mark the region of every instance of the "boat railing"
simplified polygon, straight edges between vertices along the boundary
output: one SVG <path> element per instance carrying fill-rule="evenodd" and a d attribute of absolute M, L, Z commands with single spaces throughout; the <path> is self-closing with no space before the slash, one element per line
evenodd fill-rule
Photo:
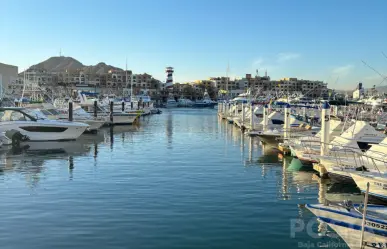
<path fill-rule="evenodd" d="M 338 166 L 344 166 L 349 163 L 351 165 L 355 165 L 355 169 L 356 168 L 364 170 L 367 170 L 367 165 L 372 164 L 374 168 L 378 171 L 379 174 L 382 174 L 382 171 L 378 168 L 383 165 L 387 170 L 387 154 L 379 151 L 373 151 L 372 148 L 365 152 L 361 151 L 358 147 L 341 145 L 334 149 L 329 150 L 328 155 L 334 157 Z M 332 143 L 324 143 L 328 146 L 332 146 Z M 370 151 L 374 156 L 369 155 Z M 320 140 L 320 144 L 324 144 L 321 142 Z"/>

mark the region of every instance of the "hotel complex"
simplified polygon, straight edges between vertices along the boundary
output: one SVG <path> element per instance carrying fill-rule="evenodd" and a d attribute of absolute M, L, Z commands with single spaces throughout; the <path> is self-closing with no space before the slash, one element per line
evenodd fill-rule
<path fill-rule="evenodd" d="M 92 91 L 104 94 L 113 94 L 128 96 L 132 87 L 134 95 L 146 91 L 153 97 L 163 96 L 167 94 L 166 84 L 156 79 L 151 75 L 146 73 L 140 74 L 135 74 L 130 70 L 112 69 L 104 71 L 106 64 L 101 63 L 88 70 L 68 70 L 60 72 L 48 72 L 47 70 L 32 67 L 24 72 L 17 74 L 17 67 L 4 64 L 0 64 L 0 68 L 3 75 L 0 79 L 4 89 L 7 93 L 19 95 L 23 90 L 25 80 L 29 83 L 33 82 L 38 86 L 42 88 L 47 88 L 56 91 L 56 89 L 64 89 L 69 93 L 74 90 Z M 265 76 L 246 74 L 244 78 L 217 77 L 186 83 L 174 83 L 172 86 L 175 97 L 183 96 L 189 98 L 202 98 L 205 88 L 213 98 L 223 93 L 227 93 L 230 97 L 234 97 L 250 89 L 266 94 L 272 94 L 276 92 L 280 92 L 290 94 L 297 92 L 310 97 L 318 97 L 328 93 L 327 83 L 320 81 L 316 81 L 293 78 L 283 78 L 279 80 L 273 80 L 268 76 L 266 71 Z"/>

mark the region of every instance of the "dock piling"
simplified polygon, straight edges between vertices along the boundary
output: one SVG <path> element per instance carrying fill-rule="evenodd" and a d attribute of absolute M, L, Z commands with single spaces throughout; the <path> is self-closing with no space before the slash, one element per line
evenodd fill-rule
<path fill-rule="evenodd" d="M 68 103 L 68 121 L 73 121 L 73 103 L 71 99 L 70 100 Z"/>
<path fill-rule="evenodd" d="M 250 130 L 254 130 L 254 107 L 253 103 L 251 103 L 250 108 Z"/>
<path fill-rule="evenodd" d="M 266 131 L 267 130 L 268 122 L 268 107 L 267 103 L 264 107 L 263 118 L 263 131 Z"/>
<path fill-rule="evenodd" d="M 112 100 L 110 103 L 110 121 L 112 125 L 113 123 L 113 111 L 114 103 Z"/>
<path fill-rule="evenodd" d="M 97 100 L 94 100 L 94 111 L 93 109 L 94 113 L 94 117 L 97 118 Z"/>
<path fill-rule="evenodd" d="M 322 130 L 321 138 L 321 146 L 320 155 L 323 156 L 326 154 L 328 147 L 329 139 L 330 119 L 330 106 L 328 102 L 325 102 L 322 106 L 321 125 L 321 132 Z"/>
<path fill-rule="evenodd" d="M 289 138 L 290 130 L 290 116 L 291 108 L 289 104 L 286 104 L 285 109 L 284 126 L 284 139 L 288 139 Z"/>
<path fill-rule="evenodd" d="M 242 105 L 242 114 L 241 123 L 241 127 L 239 128 L 243 129 L 245 124 L 245 106 L 243 102 Z"/>

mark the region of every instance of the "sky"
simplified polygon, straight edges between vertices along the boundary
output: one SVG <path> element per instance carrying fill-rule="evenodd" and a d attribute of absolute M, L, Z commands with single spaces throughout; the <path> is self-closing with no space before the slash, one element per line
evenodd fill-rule
<path fill-rule="evenodd" d="M 71 56 L 86 65 L 94 65 L 101 62 L 124 68 L 127 57 L 128 67 L 135 73 L 147 72 L 163 82 L 166 76 L 164 70 L 167 65 L 175 68 L 175 82 L 184 82 L 216 76 L 226 76 L 228 64 L 230 77 L 242 77 L 247 73 L 264 75 L 265 69 L 272 79 L 292 77 L 328 82 L 328 87 L 336 89 L 353 89 L 358 82 L 362 82 L 367 87 L 380 84 L 383 78 L 367 66 L 362 61 L 386 77 L 387 74 L 387 0 L 381 0 L 281 0 L 253 1 L 237 0 L 126 0 L 122 1 L 76 0 L 1 0 L 0 29 L 0 62 L 19 66 L 19 72 L 32 65 L 57 55 Z M 386 79 L 381 85 L 387 85 Z"/>

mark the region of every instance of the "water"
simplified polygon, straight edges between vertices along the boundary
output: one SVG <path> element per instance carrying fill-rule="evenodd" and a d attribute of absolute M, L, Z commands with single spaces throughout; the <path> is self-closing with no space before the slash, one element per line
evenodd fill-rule
<path fill-rule="evenodd" d="M 323 247 L 332 242 L 343 243 L 339 238 L 320 237 L 312 238 L 307 228 L 301 229 L 293 222 L 300 221 L 311 225 L 311 231 L 317 231 L 318 223 L 313 215 L 298 204 L 317 203 L 329 195 L 341 197 L 336 188 L 329 193 L 330 186 L 312 180 L 313 172 L 302 170 L 296 159 L 286 158 L 281 159 L 271 148 L 264 148 L 257 139 L 245 138 L 239 130 L 223 122 L 218 122 L 215 110 L 178 109 L 173 111 L 165 110 L 163 114 L 144 118 L 139 128 L 122 126 L 104 129 L 97 135 L 83 135 L 77 142 L 36 144 L 22 151 L 2 151 L 0 173 L 0 244 L 2 249 L 37 248 L 73 248 L 228 248 L 292 248 Z"/>

